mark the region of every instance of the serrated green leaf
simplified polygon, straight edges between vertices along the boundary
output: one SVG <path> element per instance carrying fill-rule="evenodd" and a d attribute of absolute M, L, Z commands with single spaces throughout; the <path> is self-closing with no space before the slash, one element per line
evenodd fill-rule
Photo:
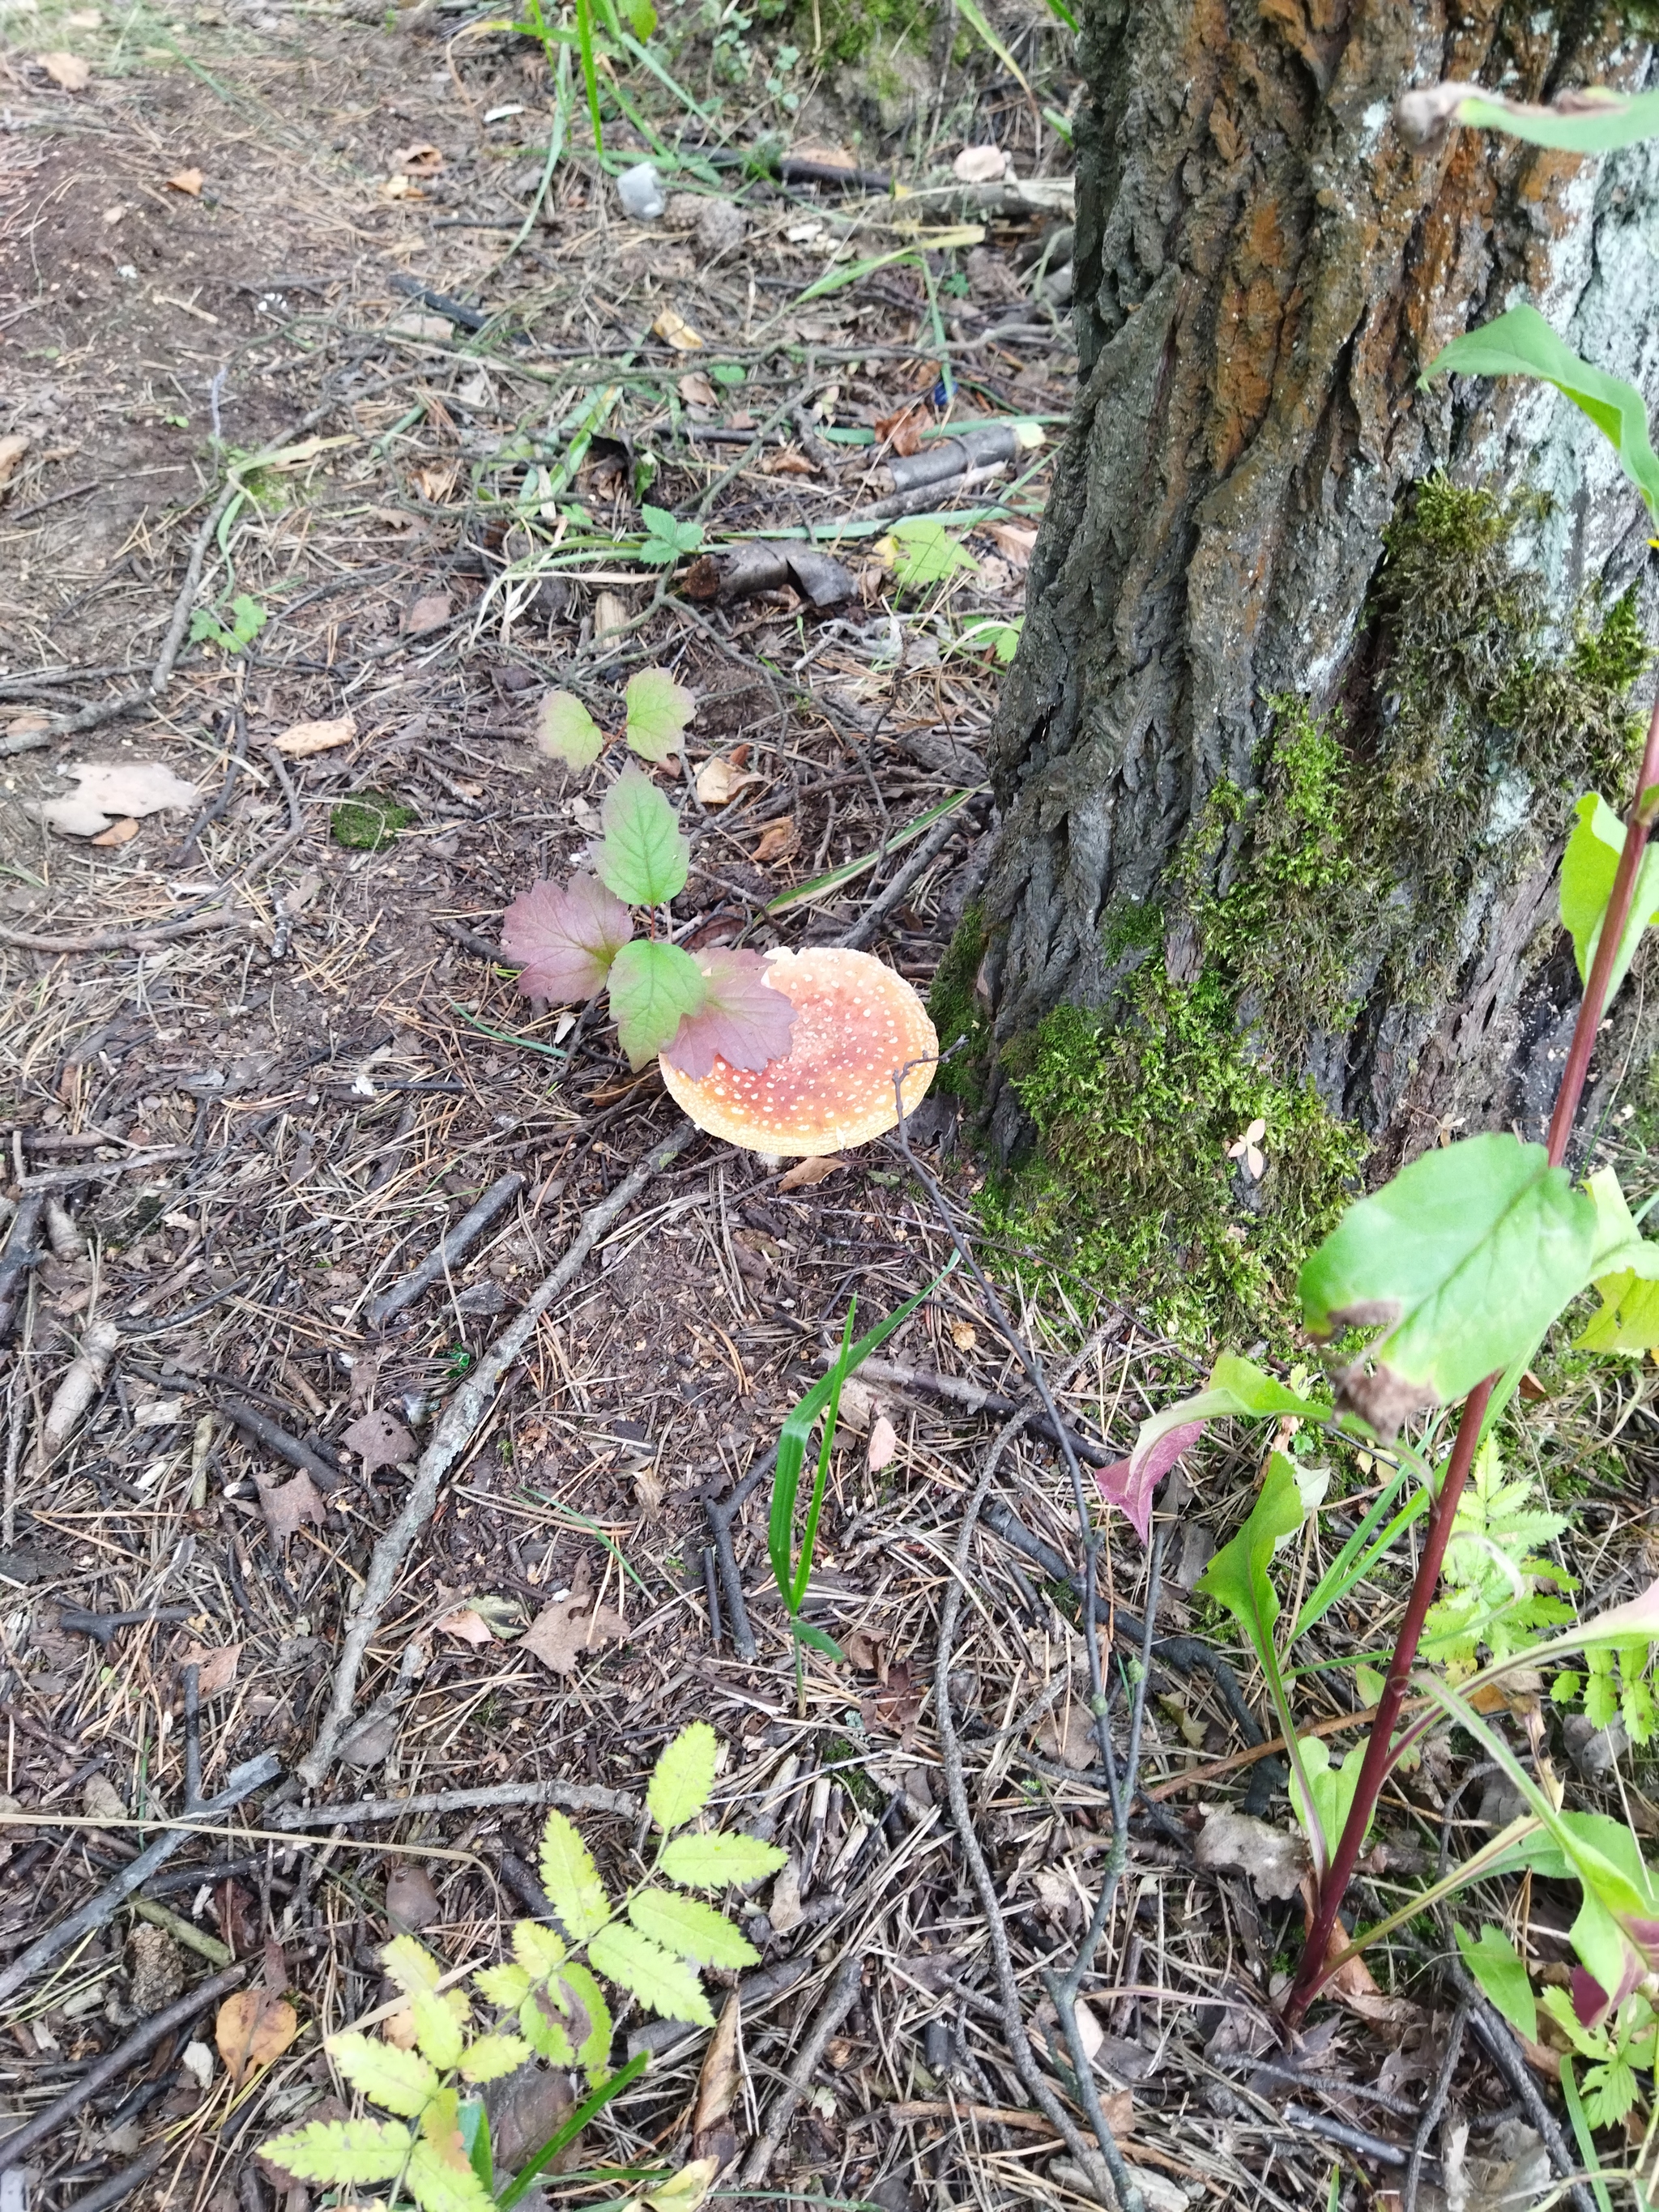
<path fill-rule="evenodd" d="M 545 1984 L 531 1991 L 520 2008 L 519 2021 L 526 2039 L 538 2054 L 556 2064 L 569 2065 L 575 2062 L 568 2027 L 555 2014 L 553 2005 L 562 1994 L 553 1984 Z"/>
<path fill-rule="evenodd" d="M 611 2017 L 605 1998 L 593 1974 L 584 1966 L 573 1962 L 561 1972 L 576 2002 L 587 2014 L 588 2027 L 576 2047 L 575 2058 L 592 2084 L 607 2077 L 613 2028 Z"/>
<path fill-rule="evenodd" d="M 405 2179 L 408 2188 L 422 2212 L 493 2212 L 494 2199 L 464 2159 L 458 2164 L 446 2159 L 428 2141 L 417 2142 L 410 2154 Z"/>
<path fill-rule="evenodd" d="M 1537 2006 L 1524 1964 L 1503 1931 L 1492 1923 L 1483 1924 L 1478 1941 L 1460 1924 L 1454 1924 L 1454 1933 L 1465 1962 L 1472 1976 L 1498 2013 L 1531 2044 L 1537 2041 Z"/>
<path fill-rule="evenodd" d="M 635 904 L 658 906 L 673 898 L 684 885 L 689 873 L 689 842 L 679 834 L 677 813 L 663 793 L 639 766 L 630 762 L 623 769 L 601 803 L 601 821 L 605 834 L 596 857 L 598 873 L 607 886 L 620 898 Z"/>
<path fill-rule="evenodd" d="M 891 534 L 896 547 L 893 565 L 894 580 L 902 588 L 917 591 L 959 572 L 977 570 L 978 563 L 939 522 L 915 518 L 896 521 Z"/>
<path fill-rule="evenodd" d="M 647 1806 L 652 1817 L 665 1832 L 684 1826 L 702 1810 L 714 1787 L 719 1745 L 713 1729 L 705 1722 L 695 1722 L 684 1729 L 667 1745 L 656 1764 L 647 1790 Z"/>
<path fill-rule="evenodd" d="M 604 744 L 603 735 L 585 705 L 571 693 L 556 690 L 544 700 L 538 719 L 537 739 L 540 750 L 576 772 L 586 769 L 597 758 Z"/>
<path fill-rule="evenodd" d="M 459 2066 L 464 2079 L 472 2083 L 484 2083 L 499 2078 L 513 2071 L 531 2055 L 527 2044 L 519 2037 L 507 2033 L 492 2033 L 477 2038 L 468 2046 Z"/>
<path fill-rule="evenodd" d="M 531 1978 L 544 1978 L 562 1966 L 568 1952 L 566 1944 L 559 1932 L 538 1922 L 522 1921 L 514 1923 L 512 1934 L 513 1947 L 519 1963 Z M 542 1846 L 544 1856 L 549 1848 L 545 1830 Z M 548 1869 L 544 1857 L 543 1869 L 544 1884 Z M 578 1834 L 577 1847 L 586 1853 Z M 591 1858 L 587 1862 L 588 1871 L 592 1872 Z"/>
<path fill-rule="evenodd" d="M 503 2008 L 515 2008 L 521 2003 L 530 1987 L 531 1974 L 523 1965 L 504 1962 L 479 1970 L 473 1978 L 476 1985 L 490 2002 Z"/>
<path fill-rule="evenodd" d="M 1454 340 L 1436 356 L 1421 380 L 1448 373 L 1487 376 L 1522 375 L 1548 383 L 1578 407 L 1612 444 L 1626 475 L 1642 494 L 1651 515 L 1659 520 L 1659 461 L 1650 444 L 1645 401 L 1634 386 L 1587 363 L 1563 342 L 1535 307 L 1523 301 L 1491 322 Z"/>
<path fill-rule="evenodd" d="M 694 1898 L 649 1889 L 629 1900 L 629 1913 L 635 1928 L 666 1950 L 698 1966 L 737 1967 L 757 1963 L 760 1955 L 744 1936 L 720 1911 Z"/>
<path fill-rule="evenodd" d="M 610 1919 L 611 1908 L 592 1856 L 574 1823 L 560 1811 L 549 1814 L 543 1832 L 539 1863 L 543 1884 L 566 1933 L 572 1941 L 581 1942 L 593 1936 Z"/>
<path fill-rule="evenodd" d="M 381 1963 L 388 1977 L 405 1996 L 411 1996 L 418 1990 L 434 1990 L 442 1977 L 442 1969 L 438 1960 L 409 1936 L 398 1935 L 380 1950 Z"/>
<path fill-rule="evenodd" d="M 683 731 L 696 713 L 696 702 L 692 695 L 660 668 L 638 671 L 629 680 L 625 693 L 627 710 L 626 742 L 633 750 L 651 762 L 664 762 L 681 746 Z"/>
<path fill-rule="evenodd" d="M 697 1976 L 688 1966 L 628 1924 L 613 1923 L 593 1937 L 588 1950 L 593 1968 L 632 1993 L 641 2002 L 661 2016 L 713 2027 L 714 2015 Z"/>
<path fill-rule="evenodd" d="M 787 1862 L 787 1853 L 776 1846 L 739 1832 L 677 1835 L 665 1845 L 659 1863 L 661 1872 L 679 1887 L 713 1892 L 730 1886 L 746 1886 L 778 1871 Z"/>
<path fill-rule="evenodd" d="M 706 980 L 696 959 L 683 948 L 661 940 L 636 939 L 620 948 L 610 974 L 610 1007 L 617 1024 L 618 1038 L 633 1069 L 639 1070 L 673 1042 L 684 1018 L 698 1014 L 708 994 Z"/>
<path fill-rule="evenodd" d="M 335 2185 L 372 2183 L 395 2179 L 403 2167 L 413 2140 L 409 2130 L 397 2122 L 362 2118 L 340 2121 L 316 2121 L 292 2133 L 270 2138 L 257 2146 L 260 2155 L 267 2157 L 296 2179 Z"/>
<path fill-rule="evenodd" d="M 1588 981 L 1626 839 L 1625 824 L 1597 793 L 1581 796 L 1575 808 L 1577 822 L 1563 857 L 1559 890 L 1560 920 L 1571 936 L 1581 985 Z M 1626 921 L 1607 981 L 1605 1006 L 1610 1006 L 1638 948 L 1643 932 L 1659 911 L 1659 848 L 1650 845 L 1642 859 Z"/>
<path fill-rule="evenodd" d="M 1408 1165 L 1380 1191 L 1353 1206 L 1302 1269 L 1300 1287 L 1304 1318 L 1316 1336 L 1326 1337 L 1347 1326 L 1381 1327 L 1367 1353 L 1376 1370 L 1368 1374 L 1357 1364 L 1344 1378 L 1344 1398 L 1382 1436 L 1390 1437 L 1414 1408 L 1452 1401 L 1536 1345 L 1587 1279 L 1596 1240 L 1596 1206 L 1559 1168 L 1551 1168 L 1544 1147 L 1494 1133 L 1431 1150 Z"/>
<path fill-rule="evenodd" d="M 422 2055 L 440 2069 L 447 2070 L 459 2064 L 463 2048 L 462 2025 L 444 1997 L 428 1990 L 418 1990 L 411 1993 L 409 2001 L 415 2024 L 417 2047 Z"/>
<path fill-rule="evenodd" d="M 326 2049 L 341 2075 L 374 2102 L 395 2113 L 411 2118 L 422 2112 L 440 2087 L 439 2075 L 431 2063 L 416 2051 L 405 2051 L 362 2033 L 348 2032 L 327 2039 Z"/>

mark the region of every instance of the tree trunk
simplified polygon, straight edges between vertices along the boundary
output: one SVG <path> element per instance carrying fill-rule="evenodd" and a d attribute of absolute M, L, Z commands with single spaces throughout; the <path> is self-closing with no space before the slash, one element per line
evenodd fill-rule
<path fill-rule="evenodd" d="M 1442 78 L 1473 79 L 1537 100 L 1577 83 L 1644 84 L 1653 54 L 1620 9 L 1446 0 L 1095 0 L 1085 36 L 1076 258 L 1081 392 L 1031 566 L 1026 625 L 992 741 L 1002 824 L 981 915 L 980 1001 L 994 1020 L 993 1127 L 1006 1158 L 1024 1133 L 1074 1124 L 1053 1058 L 1056 1007 L 1094 1010 L 1092 1036 L 1109 1059 L 1121 1033 L 1132 1090 L 1178 994 L 1206 994 L 1278 1089 L 1363 1132 L 1373 1176 L 1452 1128 L 1542 1127 L 1577 984 L 1554 914 L 1553 872 L 1575 795 L 1595 782 L 1622 809 L 1644 611 L 1637 602 L 1650 526 L 1592 427 L 1541 386 L 1416 379 L 1449 339 L 1525 296 L 1587 357 L 1659 395 L 1659 147 L 1586 161 L 1467 131 L 1413 152 L 1392 119 L 1400 91 Z M 1246 1215 L 1273 1210 L 1276 1132 L 1268 1115 L 1265 1170 L 1241 1154 L 1229 1200 Z M 1153 1122 L 1113 1109 L 1119 1151 L 1159 1149 Z M 1123 1164 L 1109 1144 L 1092 1155 L 1096 1176 Z M 1141 1184 L 1157 1200 L 1157 1162 L 1140 1158 Z M 1244 1111 L 1237 1080 L 1213 1108 Z"/>

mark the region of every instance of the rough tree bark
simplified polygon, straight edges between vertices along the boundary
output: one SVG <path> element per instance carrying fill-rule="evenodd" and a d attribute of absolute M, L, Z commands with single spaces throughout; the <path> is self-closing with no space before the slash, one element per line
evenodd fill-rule
<path fill-rule="evenodd" d="M 1199 973 L 1206 951 L 1177 882 L 1206 797 L 1224 783 L 1257 794 L 1278 694 L 1335 708 L 1359 799 L 1401 714 L 1399 654 L 1388 614 L 1383 532 L 1437 468 L 1457 485 L 1541 492 L 1501 557 L 1525 569 L 1559 657 L 1594 586 L 1616 595 L 1643 574 L 1647 528 L 1638 501 L 1587 424 L 1554 395 L 1516 383 L 1416 388 L 1419 370 L 1450 337 L 1525 296 L 1584 355 L 1659 398 L 1659 155 L 1651 145 L 1597 161 L 1559 155 L 1464 131 L 1424 152 L 1401 139 L 1391 107 L 1407 86 L 1457 77 L 1546 100 L 1572 83 L 1645 84 L 1654 57 L 1629 8 L 1461 0 L 1094 0 L 1085 30 L 1076 258 L 1081 391 L 1032 564 L 1025 629 L 992 742 L 1002 826 L 986 894 L 982 986 L 1005 1047 L 1060 1004 L 1110 1008 L 1133 961 L 1105 924 L 1124 904 L 1159 909 L 1169 975 Z M 1428 1002 L 1399 987 L 1430 922 L 1421 848 L 1444 835 L 1443 788 L 1401 804 L 1386 882 L 1370 884 L 1379 927 L 1358 932 L 1346 1009 L 1304 1022 L 1293 1051 L 1328 1103 L 1371 1138 L 1373 1172 L 1393 1166 L 1450 1126 L 1540 1127 L 1577 987 L 1554 919 L 1552 879 L 1575 760 L 1517 752 L 1498 727 L 1475 728 L 1429 766 L 1465 785 L 1453 867 L 1437 875 L 1443 960 Z M 1235 813 L 1206 881 L 1224 893 L 1249 836 Z M 997 1079 L 993 1127 L 1006 1148 L 1022 1118 L 1006 1076 Z"/>

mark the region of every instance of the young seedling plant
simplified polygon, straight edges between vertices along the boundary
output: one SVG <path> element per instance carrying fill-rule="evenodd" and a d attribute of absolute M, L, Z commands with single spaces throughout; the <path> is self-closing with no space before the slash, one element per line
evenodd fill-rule
<path fill-rule="evenodd" d="M 593 866 L 562 883 L 538 881 L 511 903 L 504 917 L 501 940 L 506 957 L 520 963 L 520 988 L 529 997 L 562 1004 L 591 1001 L 604 991 L 630 1066 L 638 1071 L 661 1053 L 694 1079 L 709 1075 L 717 1055 L 735 1069 L 758 1070 L 788 1054 L 794 1011 L 787 996 L 767 985 L 763 957 L 742 949 L 708 946 L 694 955 L 668 938 L 665 909 L 689 879 L 690 848 L 673 805 L 642 768 L 629 760 L 603 796 Z M 627 687 L 626 747 L 653 764 L 666 761 L 678 748 L 695 702 L 663 670 L 637 672 Z M 560 691 L 543 703 L 540 733 L 543 748 L 575 770 L 591 768 L 605 747 L 605 736 L 580 700 Z M 632 909 L 642 909 L 647 934 L 640 935 Z"/>
<path fill-rule="evenodd" d="M 1545 1145 L 1481 1134 L 1427 1152 L 1351 1209 L 1301 1272 L 1303 1318 L 1316 1340 L 1350 1346 L 1329 1395 L 1279 1383 L 1247 1360 L 1224 1355 L 1204 1392 L 1144 1423 L 1132 1456 L 1099 1476 L 1103 1492 L 1146 1535 L 1152 1486 L 1213 1419 L 1227 1416 L 1279 1425 L 1258 1495 L 1243 1529 L 1212 1562 L 1198 1588 L 1232 1613 L 1258 1662 L 1290 1757 L 1291 1802 L 1308 1838 L 1314 1899 L 1305 1948 L 1283 2010 L 1292 2030 L 1335 1972 L 1364 1945 L 1478 1878 L 1523 1866 L 1580 1885 L 1571 1990 L 1547 1990 L 1543 2002 L 1589 2070 L 1581 2100 L 1571 2057 L 1562 2060 L 1563 2087 L 1593 2168 L 1588 2128 L 1623 2119 L 1659 2057 L 1659 1885 L 1628 1827 L 1602 1815 L 1564 1812 L 1544 1761 L 1530 1773 L 1488 1716 L 1516 1670 L 1584 1653 L 1592 1718 L 1624 1703 L 1640 1737 L 1654 1731 L 1647 1672 L 1659 1631 L 1659 1582 L 1632 1602 L 1543 1639 L 1570 1614 L 1569 1583 L 1537 1549 L 1563 1525 L 1500 1467 L 1494 1430 L 1548 1331 L 1591 1285 L 1601 1304 L 1577 1342 L 1583 1350 L 1628 1358 L 1659 1346 L 1659 1243 L 1644 1238 L 1610 1168 L 1578 1181 L 1564 1165 L 1601 1023 L 1659 905 L 1659 857 L 1646 849 L 1659 802 L 1659 704 L 1624 821 L 1597 793 L 1581 797 L 1561 869 L 1560 908 L 1583 991 Z M 1449 1720 L 1467 1731 L 1519 1793 L 1527 1810 L 1496 1838 L 1401 1911 L 1350 1941 L 1337 1917 L 1386 1778 L 1432 1728 Z M 1422 1525 L 1418 1566 L 1391 1651 L 1353 1662 L 1374 1711 L 1369 1738 L 1334 1767 L 1322 1738 L 1297 1735 L 1286 1656 L 1414 1523 Z M 1448 345 L 1425 374 L 1534 376 L 1562 392 L 1613 442 L 1622 466 L 1659 522 L 1659 473 L 1640 393 L 1576 356 L 1525 304 Z M 1272 1574 L 1273 1558 L 1318 1509 L 1327 1477 L 1297 1450 L 1316 1427 L 1393 1447 L 1394 1474 L 1328 1572 L 1285 1620 Z M 1488 125 L 1573 151 L 1604 148 L 1659 131 L 1659 97 L 1595 101 L 1571 114 L 1512 106 L 1468 87 L 1410 97 L 1439 106 L 1433 118 Z M 1522 2033 L 1536 2034 L 1536 2006 L 1523 1962 L 1499 1929 L 1457 1935 L 1481 1989 Z M 1421 1452 L 1395 1441 L 1404 1425 L 1428 1414 Z M 1557 1698 L 1576 1696 L 1587 1677 L 1571 1670 L 1557 1677 Z M 1460 1408 L 1448 1449 L 1440 1408 Z"/>
<path fill-rule="evenodd" d="M 560 1928 L 524 1919 L 513 1927 L 513 1959 L 473 1973 L 475 1990 L 499 2015 L 495 2026 L 479 2027 L 465 1990 L 450 1984 L 438 1960 L 406 1936 L 386 1946 L 381 1961 L 407 2006 L 387 2025 L 403 2036 L 345 2032 L 324 2045 L 336 2075 L 385 2115 L 313 2122 L 260 2144 L 260 2153 L 297 2179 L 343 2191 L 382 2188 L 385 2212 L 510 2212 L 550 2162 L 649 2063 L 647 2052 L 611 2071 L 612 2022 L 602 1978 L 662 2017 L 710 2027 L 715 2023 L 700 1970 L 756 1965 L 759 1955 L 732 1921 L 704 1899 L 774 1875 L 786 1861 L 782 1850 L 745 1834 L 695 1829 L 713 1790 L 719 1748 L 713 1729 L 699 1722 L 681 1731 L 660 1755 L 646 1801 L 658 1838 L 652 1865 L 619 1899 L 608 1893 L 581 1834 L 564 1814 L 550 1813 L 543 1832 L 539 1874 Z M 559 2129 L 512 2175 L 495 2172 L 483 2090 L 535 2056 L 586 2075 L 589 2092 Z M 712 2160 L 672 2179 L 662 2201 L 696 2203 L 714 2178 Z"/>

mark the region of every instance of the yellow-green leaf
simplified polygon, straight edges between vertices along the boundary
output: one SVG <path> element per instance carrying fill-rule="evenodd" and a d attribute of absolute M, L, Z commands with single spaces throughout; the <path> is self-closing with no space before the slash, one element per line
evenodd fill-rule
<path fill-rule="evenodd" d="M 714 2025 L 713 2014 L 697 1977 L 689 1967 L 630 1926 L 615 1923 L 601 1930 L 591 1942 L 589 1955 L 594 1969 L 633 1993 L 642 2003 L 662 2016 L 708 2027 Z"/>
<path fill-rule="evenodd" d="M 439 1960 L 408 1935 L 399 1935 L 384 1947 L 380 1956 L 387 1976 L 405 1996 L 411 1996 L 417 1990 L 435 1990 L 443 1972 Z"/>
<path fill-rule="evenodd" d="M 574 2063 L 574 2054 L 568 2029 L 551 2011 L 555 2002 L 562 2005 L 563 1994 L 556 1984 L 547 1984 L 532 1991 L 526 1998 L 519 2012 L 520 2025 L 526 2039 L 538 2054 L 556 2064 L 568 2065 Z"/>
<path fill-rule="evenodd" d="M 647 1808 L 659 1826 L 666 1832 L 684 1826 L 703 1809 L 714 1785 L 719 1747 L 714 1729 L 705 1722 L 695 1722 L 681 1731 L 665 1747 L 655 1766 L 647 1790 Z"/>
<path fill-rule="evenodd" d="M 517 2008 L 529 1991 L 532 1976 L 523 1964 L 503 1962 L 480 1970 L 473 1976 L 474 1983 L 490 2002 L 504 2008 Z"/>
<path fill-rule="evenodd" d="M 672 1838 L 664 1847 L 659 1862 L 661 1872 L 679 1887 L 712 1891 L 732 1885 L 744 1886 L 777 1872 L 786 1862 L 787 1854 L 778 1847 L 738 1832 L 712 1834 L 686 1834 Z"/>
<path fill-rule="evenodd" d="M 525 2039 L 509 2033 L 491 2033 L 475 2039 L 467 2049 L 460 2063 L 461 2075 L 468 2082 L 486 2083 L 513 2072 L 532 2055 Z"/>
<path fill-rule="evenodd" d="M 444 2157 L 430 2142 L 417 2142 L 410 2157 L 406 2175 L 407 2185 L 422 2212 L 493 2212 L 493 2198 L 474 2173 L 463 2152 L 459 2165 Z"/>
<path fill-rule="evenodd" d="M 586 2013 L 588 2027 L 577 2045 L 574 2057 L 594 2085 L 610 2074 L 609 2057 L 613 2031 L 611 2017 L 606 2001 L 593 1974 L 584 1966 L 573 1962 L 562 1969 L 562 1975 L 576 2003 Z"/>
<path fill-rule="evenodd" d="M 537 1922 L 521 1921 L 514 1924 L 513 1944 L 519 1964 L 533 1978 L 544 1978 L 562 1965 L 567 1954 L 567 1947 L 558 1932 Z"/>
<path fill-rule="evenodd" d="M 374 2102 L 395 2113 L 410 2118 L 422 2112 L 441 2086 L 435 2069 L 417 2051 L 406 2051 L 359 2033 L 343 2033 L 327 2040 L 326 2050 L 342 2076 Z"/>
<path fill-rule="evenodd" d="M 592 1856 L 573 1822 L 561 1812 L 550 1813 L 544 1831 L 540 1856 L 541 1879 L 553 1908 L 570 1940 L 580 1942 L 592 1937 L 611 1917 L 611 1906 Z"/>
<path fill-rule="evenodd" d="M 629 1908 L 630 1920 L 641 1932 L 672 1952 L 698 1965 L 737 1967 L 757 1963 L 759 1955 L 751 1944 L 720 1911 L 694 1898 L 653 1890 L 632 1899 Z"/>
<path fill-rule="evenodd" d="M 397 2122 L 365 2118 L 341 2121 L 316 2121 L 290 2134 L 270 2138 L 258 2146 L 258 2152 L 298 2179 L 334 2185 L 372 2183 L 395 2179 L 409 2154 L 411 2140 L 410 2130 Z"/>
<path fill-rule="evenodd" d="M 459 2063 L 464 2045 L 461 2023 L 443 1997 L 430 1991 L 416 1990 L 410 1997 L 419 2052 L 441 2069 L 451 2069 Z"/>

